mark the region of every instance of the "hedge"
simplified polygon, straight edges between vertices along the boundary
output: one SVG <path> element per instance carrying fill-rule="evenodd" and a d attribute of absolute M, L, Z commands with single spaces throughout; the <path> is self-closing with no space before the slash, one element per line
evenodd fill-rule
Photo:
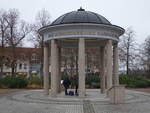
<path fill-rule="evenodd" d="M 26 78 L 18 77 L 3 77 L 5 78 L 0 78 L 0 87 L 3 88 L 25 88 L 27 86 L 28 82 Z"/>
<path fill-rule="evenodd" d="M 42 85 L 43 81 L 43 78 L 38 76 L 32 76 L 28 78 L 28 85 L 34 84 L 37 85 Z"/>
<path fill-rule="evenodd" d="M 42 88 L 43 81 L 43 77 L 33 76 L 28 78 L 18 77 L 8 77 L 0 78 L 0 88 L 26 88 L 28 84 L 29 85 L 33 85 L 32 84 L 41 86 Z M 120 75 L 119 78 L 120 84 L 123 84 L 127 86 L 125 87 L 134 88 L 145 88 L 150 87 L 150 80 L 145 78 L 141 76 L 137 76 L 125 75 Z M 98 75 L 88 74 L 90 75 L 86 75 L 86 79 L 85 81 L 86 85 L 88 85 L 90 87 L 95 88 L 99 88 L 100 86 L 100 77 Z M 63 74 L 62 79 L 64 79 L 69 76 L 64 75 Z M 71 83 L 74 84 L 75 80 L 73 79 L 71 79 Z"/>
<path fill-rule="evenodd" d="M 120 83 L 120 84 L 124 84 L 127 86 L 125 87 L 134 88 L 145 88 L 150 87 L 150 80 L 147 79 L 141 76 L 137 76 L 125 75 L 120 75 L 119 79 Z"/>
<path fill-rule="evenodd" d="M 100 88 L 100 79 L 99 75 L 93 74 L 87 74 L 85 80 L 85 84 L 93 88 Z M 69 78 L 72 85 L 74 85 L 76 81 L 75 82 L 75 78 L 71 77 L 70 79 L 69 76 L 64 74 L 62 77 L 63 80 L 67 78 Z"/>

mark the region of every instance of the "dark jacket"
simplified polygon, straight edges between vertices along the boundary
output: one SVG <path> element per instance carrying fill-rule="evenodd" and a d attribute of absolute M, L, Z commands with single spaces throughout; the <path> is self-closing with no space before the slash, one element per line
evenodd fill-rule
<path fill-rule="evenodd" d="M 65 79 L 63 82 L 63 84 L 65 88 L 69 88 L 70 84 L 71 84 L 69 79 Z"/>

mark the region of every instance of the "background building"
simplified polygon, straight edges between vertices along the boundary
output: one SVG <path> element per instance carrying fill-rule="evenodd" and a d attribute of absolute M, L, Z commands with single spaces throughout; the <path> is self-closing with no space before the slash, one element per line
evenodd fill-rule
<path fill-rule="evenodd" d="M 40 70 L 41 64 L 41 51 L 40 53 L 41 48 L 31 48 L 17 47 L 16 49 L 15 47 L 16 59 L 16 70 L 17 75 L 24 76 L 38 75 L 39 76 L 41 75 Z M 76 75 L 77 67 L 77 59 L 78 57 L 76 53 L 77 52 L 77 48 L 62 48 L 62 57 L 61 64 L 62 66 L 61 71 L 66 73 L 68 75 L 73 76 L 75 73 Z M 95 73 L 99 72 L 99 63 L 98 61 L 99 53 L 97 52 L 99 48 L 86 48 L 86 64 L 88 64 L 86 68 L 86 72 L 89 73 Z M 5 46 L 4 51 L 3 55 L 2 52 L 0 55 L 5 57 L 6 61 L 6 63 L 4 63 L 3 68 L 4 75 L 10 75 L 11 73 L 11 66 L 10 64 L 12 53 L 11 47 L 6 47 Z M 49 67 L 49 71 L 51 71 L 51 67 Z"/>
<path fill-rule="evenodd" d="M 41 56 L 40 49 L 38 48 L 28 48 L 16 47 L 14 53 L 15 51 L 15 62 L 16 60 L 15 67 L 15 71 L 17 75 L 24 76 L 30 76 L 31 74 L 35 74 L 40 75 L 40 67 L 41 61 L 40 63 Z M 3 66 L 3 71 L 4 75 L 10 75 L 11 73 L 11 63 L 13 52 L 11 47 L 5 47 L 2 54 L 2 51 L 0 55 L 4 57 L 5 60 Z"/>

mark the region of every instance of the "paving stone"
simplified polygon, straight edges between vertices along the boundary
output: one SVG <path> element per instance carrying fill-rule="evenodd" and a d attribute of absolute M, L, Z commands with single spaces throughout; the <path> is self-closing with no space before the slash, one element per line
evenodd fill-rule
<path fill-rule="evenodd" d="M 38 90 L 22 91 L 6 96 L 1 97 L 0 100 L 0 113 L 150 113 L 150 94 L 136 91 L 132 91 L 128 90 L 126 92 L 126 99 L 125 104 L 119 104 L 117 105 L 109 104 L 109 99 L 107 99 L 105 95 L 101 95 L 98 90 L 94 89 L 96 90 L 87 90 L 87 97 L 83 99 L 78 97 L 72 96 L 74 97 L 68 96 L 64 96 L 64 93 L 60 94 L 57 98 L 52 98 L 48 96 L 43 95 L 43 91 L 42 90 Z"/>
<path fill-rule="evenodd" d="M 90 102 L 91 101 L 86 100 L 84 101 L 83 102 L 83 107 L 84 113 L 95 113 L 93 106 Z"/>

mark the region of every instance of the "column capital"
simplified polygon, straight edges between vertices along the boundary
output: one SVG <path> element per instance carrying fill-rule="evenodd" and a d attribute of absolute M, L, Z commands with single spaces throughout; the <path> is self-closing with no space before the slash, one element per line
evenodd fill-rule
<path fill-rule="evenodd" d="M 46 47 L 50 46 L 49 45 L 49 43 L 48 42 L 44 42 L 43 46 Z"/>
<path fill-rule="evenodd" d="M 54 40 L 54 43 L 58 46 L 56 47 L 61 48 L 61 40 L 55 39 L 53 39 L 50 41 Z"/>
<path fill-rule="evenodd" d="M 113 47 L 118 47 L 118 42 L 115 42 L 113 45 Z"/>

